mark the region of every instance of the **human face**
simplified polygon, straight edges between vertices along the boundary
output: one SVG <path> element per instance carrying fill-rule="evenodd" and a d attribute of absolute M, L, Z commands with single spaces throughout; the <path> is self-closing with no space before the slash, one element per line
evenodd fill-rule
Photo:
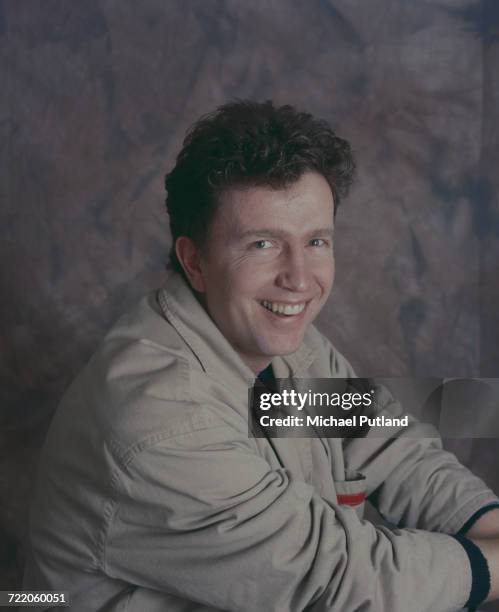
<path fill-rule="evenodd" d="M 266 187 L 232 188 L 222 196 L 211 225 L 205 249 L 199 259 L 199 272 L 198 285 L 204 306 L 220 330 L 250 368 L 257 373 L 266 367 L 273 356 L 290 354 L 298 349 L 308 326 L 320 312 L 331 290 L 334 277 L 334 262 L 332 246 L 333 228 L 333 196 L 327 181 L 320 174 L 309 172 L 285 189 L 277 190 Z"/>

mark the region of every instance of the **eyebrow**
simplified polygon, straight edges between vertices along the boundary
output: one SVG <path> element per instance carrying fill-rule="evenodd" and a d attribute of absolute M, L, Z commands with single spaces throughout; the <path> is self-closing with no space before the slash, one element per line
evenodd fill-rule
<path fill-rule="evenodd" d="M 238 233 L 237 238 L 242 239 L 254 236 L 259 236 L 275 238 L 280 238 L 285 237 L 289 234 L 286 231 L 273 228 L 261 228 L 259 229 L 251 229 Z M 326 227 L 322 228 L 316 228 L 307 233 L 308 236 L 326 236 L 333 237 L 334 231 L 332 227 Z"/>

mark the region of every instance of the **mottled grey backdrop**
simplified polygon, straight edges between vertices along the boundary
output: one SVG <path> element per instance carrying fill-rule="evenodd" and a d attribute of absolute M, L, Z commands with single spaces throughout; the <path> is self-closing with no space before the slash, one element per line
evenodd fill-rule
<path fill-rule="evenodd" d="M 163 180 L 190 122 L 234 96 L 289 102 L 327 119 L 354 144 L 359 167 L 358 182 L 338 218 L 336 287 L 318 325 L 353 362 L 360 375 L 498 376 L 499 338 L 499 216 L 497 192 L 499 181 L 499 3 L 494 0 L 259 0 L 0 0 L 0 185 L 1 213 L 0 394 L 0 569 L 9 585 L 16 581 L 15 554 L 21 562 L 28 496 L 42 434 L 64 388 L 92 351 L 113 320 L 136 298 L 160 283 L 170 240 L 164 206 Z M 498 487 L 496 441 L 456 445 L 463 458 Z"/>

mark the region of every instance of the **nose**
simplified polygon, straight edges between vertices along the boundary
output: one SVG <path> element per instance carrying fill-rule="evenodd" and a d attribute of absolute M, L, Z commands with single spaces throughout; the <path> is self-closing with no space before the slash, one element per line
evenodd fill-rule
<path fill-rule="evenodd" d="M 287 252 L 283 254 L 283 258 L 282 267 L 276 279 L 276 284 L 281 288 L 296 292 L 305 292 L 310 288 L 311 276 L 310 262 L 307 262 L 306 254 L 303 249 L 291 249 Z"/>

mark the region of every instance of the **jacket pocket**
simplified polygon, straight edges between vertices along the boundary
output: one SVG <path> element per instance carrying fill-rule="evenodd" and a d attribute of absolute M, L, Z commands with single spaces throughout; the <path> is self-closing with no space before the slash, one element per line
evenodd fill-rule
<path fill-rule="evenodd" d="M 366 477 L 359 472 L 355 472 L 346 475 L 347 479 L 343 481 L 334 481 L 338 504 L 354 508 L 360 518 L 362 518 L 364 512 L 366 493 Z"/>

